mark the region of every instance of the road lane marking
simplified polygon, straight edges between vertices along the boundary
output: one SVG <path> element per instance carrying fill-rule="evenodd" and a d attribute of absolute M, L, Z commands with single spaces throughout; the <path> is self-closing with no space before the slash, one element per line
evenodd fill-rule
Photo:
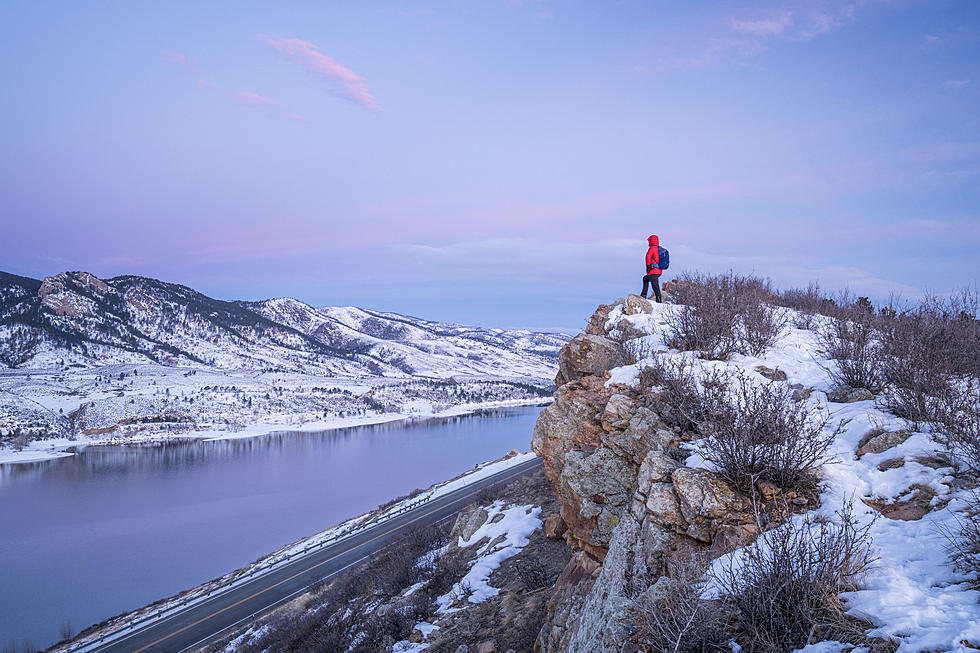
<path fill-rule="evenodd" d="M 457 501 L 481 492 L 485 488 L 481 488 L 461 496 L 448 504 L 430 511 L 408 522 L 379 534 L 372 538 L 351 547 L 314 565 L 265 588 L 189 624 L 134 651 L 134 653 L 140 653 L 164 641 L 229 610 L 323 565 L 354 550 L 377 540 L 391 533 L 403 528 L 450 506 Z M 506 481 L 527 471 L 523 469 L 488 485 L 493 485 L 497 483 Z"/>

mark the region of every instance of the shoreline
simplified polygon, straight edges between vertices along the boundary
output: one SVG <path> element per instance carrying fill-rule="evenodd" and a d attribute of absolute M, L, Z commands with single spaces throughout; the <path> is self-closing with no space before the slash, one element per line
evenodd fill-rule
<path fill-rule="evenodd" d="M 519 399 L 471 404 L 461 404 L 440 412 L 378 414 L 367 416 L 305 422 L 297 425 L 279 423 L 274 421 L 262 421 L 237 431 L 231 431 L 215 428 L 206 428 L 174 434 L 162 432 L 137 434 L 129 436 L 85 437 L 70 440 L 66 438 L 55 438 L 33 441 L 21 451 L 15 451 L 11 448 L 0 448 L 0 465 L 8 465 L 44 462 L 72 456 L 77 452 L 66 451 L 73 448 L 83 449 L 92 446 L 145 445 L 163 444 L 185 440 L 217 441 L 260 437 L 277 433 L 310 433 L 415 420 L 423 421 L 468 415 L 484 410 L 548 405 L 551 399 L 539 398 L 535 399 Z"/>

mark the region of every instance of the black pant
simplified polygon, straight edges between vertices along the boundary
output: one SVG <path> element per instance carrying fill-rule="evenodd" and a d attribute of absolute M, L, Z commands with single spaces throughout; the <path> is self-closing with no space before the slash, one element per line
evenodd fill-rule
<path fill-rule="evenodd" d="M 652 285 L 654 294 L 658 303 L 662 303 L 661 291 L 659 281 L 661 275 L 655 274 L 648 274 L 643 277 L 643 288 L 641 294 L 642 297 L 646 298 L 647 294 L 648 286 Z"/>

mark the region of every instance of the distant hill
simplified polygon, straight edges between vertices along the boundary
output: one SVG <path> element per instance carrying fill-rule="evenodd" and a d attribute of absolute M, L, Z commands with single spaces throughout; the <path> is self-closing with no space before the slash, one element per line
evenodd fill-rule
<path fill-rule="evenodd" d="M 352 307 L 313 307 L 291 298 L 253 302 L 216 300 L 185 286 L 129 275 L 102 280 L 86 271 L 65 272 L 40 280 L 0 272 L 0 365 L 19 368 L 86 367 L 125 363 L 156 363 L 167 366 L 204 366 L 227 370 L 278 370 L 343 377 L 399 377 L 418 376 L 448 378 L 454 375 L 552 379 L 558 351 L 567 339 L 562 334 L 463 326 L 433 322 L 419 318 Z"/>

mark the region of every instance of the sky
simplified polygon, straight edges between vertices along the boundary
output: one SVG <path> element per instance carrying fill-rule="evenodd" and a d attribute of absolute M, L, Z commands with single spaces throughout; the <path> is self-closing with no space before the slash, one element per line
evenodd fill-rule
<path fill-rule="evenodd" d="M 878 299 L 953 291 L 980 278 L 980 1 L 896 0 L 709 2 L 506 0 L 363 2 L 147 2 L 7 0 L 0 7 L 0 270 L 38 278 L 69 270 L 86 270 L 103 278 L 132 273 L 188 285 L 215 298 L 253 300 L 289 295 L 314 305 L 355 305 L 448 321 L 496 326 L 581 327 L 596 305 L 639 290 L 647 236 L 656 233 L 672 254 L 665 280 L 684 271 L 755 273 L 785 288 L 814 282 Z"/>

